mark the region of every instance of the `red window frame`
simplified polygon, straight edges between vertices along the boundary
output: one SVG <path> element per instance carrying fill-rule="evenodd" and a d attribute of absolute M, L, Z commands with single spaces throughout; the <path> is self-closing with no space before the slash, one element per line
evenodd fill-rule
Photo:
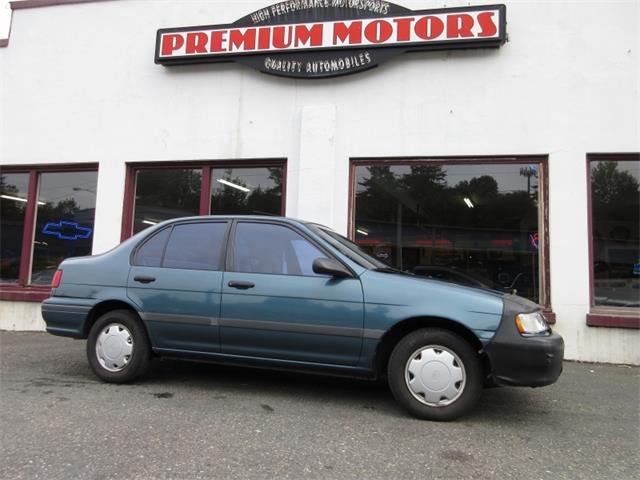
<path fill-rule="evenodd" d="M 615 307 L 595 306 L 595 299 L 594 245 L 593 230 L 592 185 L 591 164 L 595 161 L 614 161 L 618 162 L 631 161 L 640 161 L 640 153 L 616 153 L 612 154 L 600 153 L 587 154 L 586 159 L 587 196 L 588 214 L 589 267 L 589 311 L 586 316 L 586 322 L 588 326 L 595 327 L 607 327 L 640 329 L 640 308 Z"/>
<path fill-rule="evenodd" d="M 464 165 L 507 164 L 535 163 L 539 165 L 540 173 L 539 177 L 540 187 L 539 209 L 540 213 L 540 221 L 539 230 L 542 235 L 541 247 L 539 251 L 541 258 L 540 270 L 541 274 L 540 283 L 540 304 L 549 323 L 554 324 L 556 320 L 556 316 L 551 307 L 549 229 L 549 222 L 548 157 L 543 155 L 522 155 L 520 156 L 489 156 L 467 157 L 387 157 L 383 159 L 377 158 L 353 158 L 350 161 L 348 221 L 349 228 L 348 235 L 351 240 L 355 240 L 355 214 L 356 168 L 360 166 L 383 165 L 413 165 L 417 164 Z"/>
<path fill-rule="evenodd" d="M 41 173 L 60 172 L 98 172 L 98 164 L 92 163 L 80 163 L 75 164 L 31 165 L 20 165 L 2 166 L 2 173 L 25 173 L 29 175 L 27 198 L 27 206 L 25 212 L 25 221 L 23 232 L 19 276 L 17 283 L 6 283 L 0 284 L 0 300 L 40 302 L 50 296 L 51 286 L 34 286 L 28 284 L 32 260 L 37 198 Z"/>
<path fill-rule="evenodd" d="M 278 167 L 283 168 L 281 215 L 286 215 L 286 199 L 287 167 L 286 159 L 252 159 L 250 160 L 215 160 L 195 161 L 143 162 L 128 163 L 126 170 L 124 203 L 121 230 L 121 242 L 132 236 L 135 204 L 136 182 L 137 172 L 142 170 L 182 168 L 186 169 L 193 168 L 198 168 L 202 170 L 199 215 L 210 215 L 210 195 L 212 174 L 213 170 L 229 168 Z"/>

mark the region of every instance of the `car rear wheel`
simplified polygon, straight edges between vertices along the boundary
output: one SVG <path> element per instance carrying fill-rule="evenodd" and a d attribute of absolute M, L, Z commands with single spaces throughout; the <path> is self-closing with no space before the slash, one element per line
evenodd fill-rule
<path fill-rule="evenodd" d="M 149 367 L 151 356 L 151 349 L 147 335 L 139 319 L 134 313 L 127 310 L 116 310 L 106 313 L 99 318 L 91 328 L 87 342 L 87 354 L 90 366 L 95 374 L 103 381 L 117 383 L 128 382 L 145 373 Z"/>
<path fill-rule="evenodd" d="M 390 388 L 394 396 L 401 406 L 414 416 L 423 419 L 442 421 L 452 420 L 465 414 L 475 406 L 480 397 L 483 383 L 482 368 L 477 354 L 466 340 L 454 333 L 443 329 L 426 328 L 411 332 L 400 340 L 394 349 L 389 360 L 387 373 Z"/>

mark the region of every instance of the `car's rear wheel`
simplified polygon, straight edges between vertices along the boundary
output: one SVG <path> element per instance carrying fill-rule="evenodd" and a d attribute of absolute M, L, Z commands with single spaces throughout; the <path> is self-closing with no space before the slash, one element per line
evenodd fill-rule
<path fill-rule="evenodd" d="M 424 419 L 442 421 L 452 420 L 465 414 L 475 406 L 480 397 L 483 383 L 482 368 L 477 354 L 467 341 L 451 331 L 434 328 L 427 328 L 414 331 L 402 338 L 395 347 L 389 360 L 387 372 L 390 389 L 400 405 L 414 416 Z"/>
<path fill-rule="evenodd" d="M 87 342 L 87 354 L 90 366 L 95 374 L 104 381 L 117 383 L 128 382 L 145 373 L 149 367 L 151 356 L 151 349 L 147 335 L 138 317 L 133 312 L 126 310 L 113 310 L 102 315 L 91 328 Z"/>

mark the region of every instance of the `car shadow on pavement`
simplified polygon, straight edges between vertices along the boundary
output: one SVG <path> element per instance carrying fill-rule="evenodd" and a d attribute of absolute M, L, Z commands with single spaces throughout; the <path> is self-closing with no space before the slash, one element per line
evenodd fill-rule
<path fill-rule="evenodd" d="M 408 419 L 409 415 L 399 408 L 386 384 L 364 380 L 282 371 L 231 366 L 170 359 L 155 360 L 149 372 L 135 383 L 158 391 L 156 398 L 170 398 L 181 390 L 208 392 L 219 398 L 223 395 L 240 395 L 247 398 L 265 399 L 298 400 L 302 402 L 326 402 L 343 405 L 347 408 L 361 408 L 381 415 Z M 485 388 L 479 404 L 463 421 L 477 423 L 521 424 L 528 421 L 539 422 L 553 410 L 550 401 L 540 396 L 534 388 Z"/>

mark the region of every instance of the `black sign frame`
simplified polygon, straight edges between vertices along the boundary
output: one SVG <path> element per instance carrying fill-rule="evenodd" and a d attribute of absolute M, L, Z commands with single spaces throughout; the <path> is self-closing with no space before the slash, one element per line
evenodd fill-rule
<path fill-rule="evenodd" d="M 329 78 L 357 73 L 377 67 L 380 63 L 405 53 L 424 51 L 434 51 L 477 48 L 498 48 L 506 42 L 506 5 L 498 4 L 418 10 L 413 10 L 388 2 L 377 2 L 389 6 L 385 14 L 349 7 L 316 7 L 272 17 L 256 22 L 255 20 L 260 13 L 293 2 L 283 1 L 253 12 L 229 24 L 215 24 L 157 29 L 154 63 L 169 67 L 179 65 L 235 62 L 247 65 L 264 73 L 284 77 L 304 79 Z M 383 20 L 390 17 L 450 14 L 475 12 L 498 11 L 499 17 L 496 22 L 497 36 L 485 38 L 451 39 L 408 44 L 352 46 L 325 46 L 316 49 L 304 48 L 281 51 L 268 51 L 256 50 L 252 51 L 164 57 L 160 55 L 163 34 L 239 28 L 305 24 L 325 22 L 379 19 Z M 323 67 L 341 61 L 351 66 L 337 71 Z M 278 68 L 268 68 L 268 59 L 277 62 Z M 309 65 L 320 65 L 319 69 L 309 71 Z"/>

